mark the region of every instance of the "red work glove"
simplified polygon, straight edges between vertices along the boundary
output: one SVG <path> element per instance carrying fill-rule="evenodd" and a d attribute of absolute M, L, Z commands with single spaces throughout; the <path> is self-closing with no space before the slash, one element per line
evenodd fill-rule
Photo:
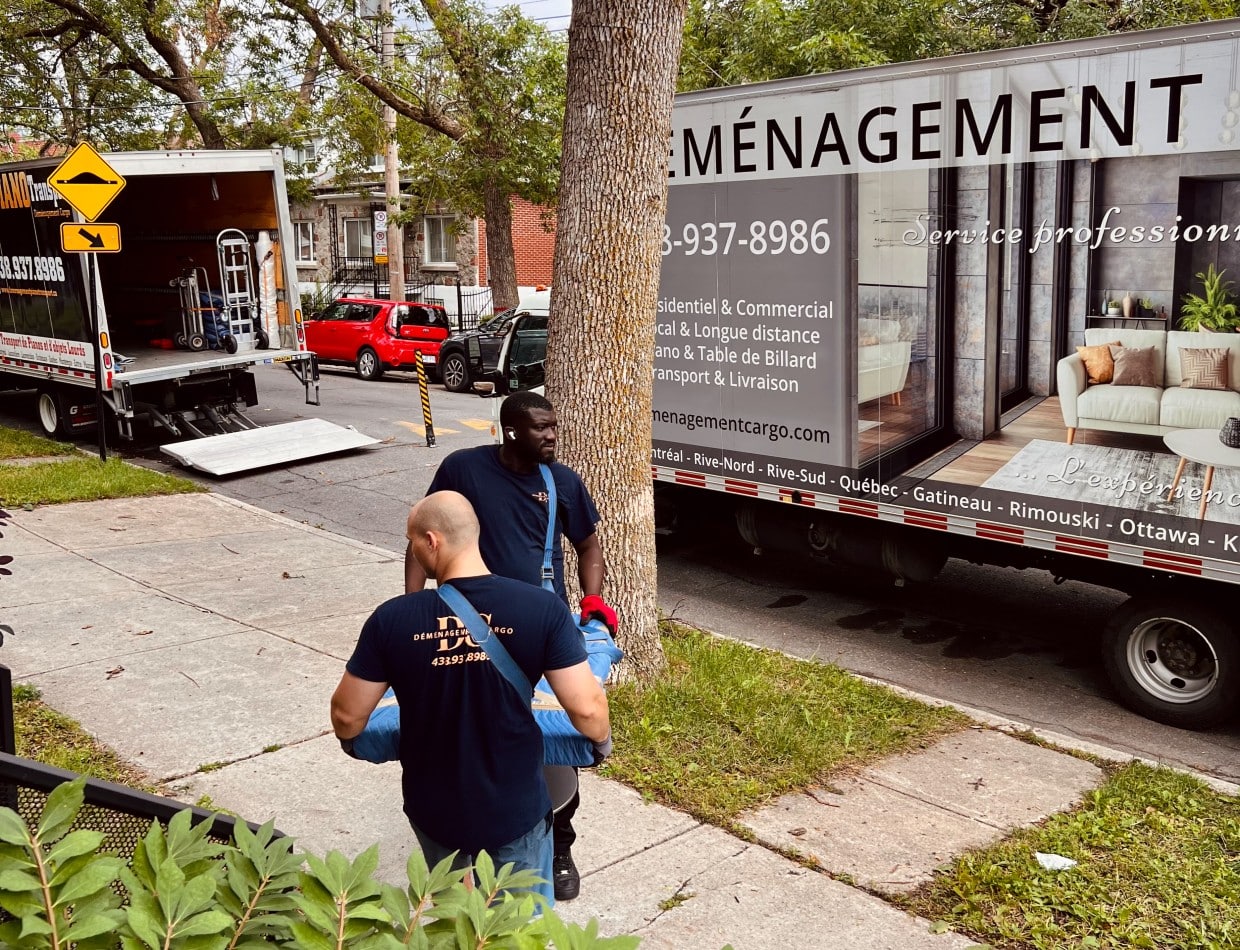
<path fill-rule="evenodd" d="M 615 636 L 618 626 L 618 620 L 615 610 L 606 604 L 600 595 L 587 595 L 580 602 L 580 612 L 582 619 L 598 619 L 606 625 L 611 635 Z"/>

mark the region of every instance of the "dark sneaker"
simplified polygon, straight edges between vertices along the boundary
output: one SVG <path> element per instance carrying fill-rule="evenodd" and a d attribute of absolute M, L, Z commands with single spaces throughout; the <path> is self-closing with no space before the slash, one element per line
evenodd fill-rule
<path fill-rule="evenodd" d="M 570 901 L 578 896 L 580 888 L 580 875 L 574 863 L 570 853 L 553 855 L 553 872 L 554 892 L 556 901 Z"/>

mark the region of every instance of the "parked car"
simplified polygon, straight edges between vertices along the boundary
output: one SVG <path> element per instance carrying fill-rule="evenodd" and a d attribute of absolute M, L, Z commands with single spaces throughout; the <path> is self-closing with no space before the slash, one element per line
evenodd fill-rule
<path fill-rule="evenodd" d="M 514 353 L 514 359 L 526 362 L 541 362 L 545 355 L 548 311 L 544 308 L 540 309 L 517 307 L 499 313 L 475 329 L 453 333 L 443 343 L 440 352 L 440 377 L 445 388 L 452 392 L 469 391 L 475 383 L 492 377 L 498 366 L 501 351 L 508 334 L 515 334 L 514 344 L 520 343 L 530 353 Z"/>
<path fill-rule="evenodd" d="M 304 324 L 308 348 L 316 353 L 321 363 L 352 364 L 362 379 L 377 380 L 388 370 L 415 370 L 415 352 L 421 352 L 424 366 L 432 379 L 437 379 L 441 344 L 449 335 L 448 318 L 442 305 L 414 302 L 400 302 L 363 298 L 341 298 L 316 315 L 306 320 Z"/>

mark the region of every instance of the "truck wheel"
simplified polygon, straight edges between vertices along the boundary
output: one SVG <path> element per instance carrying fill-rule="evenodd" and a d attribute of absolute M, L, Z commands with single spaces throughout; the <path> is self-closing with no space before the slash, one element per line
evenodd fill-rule
<path fill-rule="evenodd" d="M 236 337 L 230 333 L 223 336 L 222 341 L 224 348 L 229 355 L 234 354 L 238 351 L 239 345 Z"/>
<path fill-rule="evenodd" d="M 356 361 L 356 371 L 360 378 L 369 381 L 378 380 L 383 374 L 383 368 L 375 350 L 365 346 L 358 354 Z"/>
<path fill-rule="evenodd" d="M 264 350 L 269 347 L 270 341 L 268 334 L 262 330 L 258 330 L 256 336 L 256 349 Z"/>
<path fill-rule="evenodd" d="M 1213 609 L 1185 599 L 1152 596 L 1132 598 L 1121 605 L 1108 623 L 1103 640 L 1103 661 L 1109 679 L 1125 705 L 1148 718 L 1182 728 L 1203 729 L 1220 724 L 1240 711 L 1240 640 L 1235 626 Z"/>
<path fill-rule="evenodd" d="M 451 353 L 440 363 L 440 372 L 444 388 L 451 392 L 464 392 L 468 389 L 470 384 L 468 367 L 463 357 L 457 353 Z"/>
<path fill-rule="evenodd" d="M 199 352 L 206 348 L 207 343 L 204 335 L 195 333 L 189 337 L 188 344 L 190 351 Z"/>
<path fill-rule="evenodd" d="M 40 424 L 43 431 L 48 437 L 59 438 L 68 435 L 68 429 L 64 401 L 60 393 L 53 389 L 42 389 L 38 392 L 37 403 L 37 408 Z"/>

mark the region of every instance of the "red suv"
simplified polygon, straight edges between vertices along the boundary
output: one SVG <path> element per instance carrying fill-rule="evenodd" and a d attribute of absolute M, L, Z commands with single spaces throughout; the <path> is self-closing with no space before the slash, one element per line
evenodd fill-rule
<path fill-rule="evenodd" d="M 377 380 L 388 369 L 415 370 L 415 352 L 421 351 L 423 363 L 432 379 L 438 379 L 438 359 L 441 342 L 449 335 L 449 324 L 445 310 L 441 305 L 362 298 L 341 298 L 304 323 L 308 350 L 315 351 L 320 362 L 353 364 L 362 380 Z"/>

